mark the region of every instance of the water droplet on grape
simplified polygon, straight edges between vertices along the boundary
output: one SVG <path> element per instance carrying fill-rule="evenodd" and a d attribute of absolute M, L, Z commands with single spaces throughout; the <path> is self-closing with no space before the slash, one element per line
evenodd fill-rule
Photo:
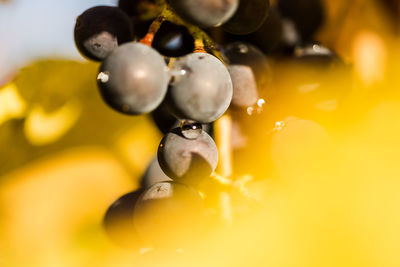
<path fill-rule="evenodd" d="M 99 80 L 101 81 L 99 82 L 106 83 L 109 81 L 109 73 L 107 72 L 100 72 L 97 77 L 98 81 Z"/>
<path fill-rule="evenodd" d="M 248 53 L 248 49 L 249 50 L 247 46 L 248 45 L 243 44 L 239 44 L 241 45 L 238 45 L 239 52 L 243 54 L 244 54 Z"/>
<path fill-rule="evenodd" d="M 320 46 L 316 44 L 313 45 L 313 50 L 318 53 L 320 50 Z"/>
<path fill-rule="evenodd" d="M 263 109 L 264 106 L 266 102 L 265 101 L 263 98 L 261 98 L 257 100 L 257 113 L 262 113 Z"/>
<path fill-rule="evenodd" d="M 199 123 L 191 121 L 185 120 L 186 121 L 182 121 L 180 126 L 181 128 L 181 132 L 184 137 L 188 139 L 195 139 L 199 137 L 202 131 L 202 125 Z"/>
<path fill-rule="evenodd" d="M 253 115 L 254 109 L 253 107 L 248 107 L 247 110 L 247 114 L 249 115 Z"/>

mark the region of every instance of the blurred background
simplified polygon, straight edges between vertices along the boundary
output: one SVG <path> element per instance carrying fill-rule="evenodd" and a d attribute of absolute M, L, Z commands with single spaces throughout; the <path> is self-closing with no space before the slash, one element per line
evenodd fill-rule
<path fill-rule="evenodd" d="M 193 240 L 196 250 L 185 252 L 152 251 L 145 253 L 122 249 L 110 241 L 103 230 L 102 221 L 107 208 L 120 196 L 138 188 L 141 176 L 156 153 L 162 135 L 148 115 L 131 117 L 116 113 L 104 104 L 96 87 L 97 63 L 89 62 L 80 55 L 74 45 L 73 32 L 76 17 L 88 8 L 97 5 L 117 5 L 117 1 L 96 1 L 2 0 L 0 7 L 0 266 L 132 266 L 315 266 L 400 266 L 400 179 L 400 122 L 400 72 L 400 2 L 395 0 L 351 0 L 323 1 L 324 20 L 313 34 L 312 41 L 330 48 L 340 59 L 346 70 L 329 69 L 326 74 L 293 64 L 288 55 L 264 49 L 271 65 L 271 83 L 264 90 L 266 104 L 262 115 L 252 116 L 239 114 L 237 122 L 244 130 L 234 136 L 248 144 L 234 151 L 234 168 L 238 175 L 252 175 L 255 179 L 247 186 L 257 203 L 257 209 L 249 211 L 244 199 L 231 197 L 238 221 L 228 227 L 211 229 L 203 239 Z M 317 94 L 305 94 L 310 85 L 322 88 Z"/>

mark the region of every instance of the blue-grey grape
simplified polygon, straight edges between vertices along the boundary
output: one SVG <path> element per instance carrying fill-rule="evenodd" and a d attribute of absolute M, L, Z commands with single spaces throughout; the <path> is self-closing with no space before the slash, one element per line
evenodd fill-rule
<path fill-rule="evenodd" d="M 177 14 L 187 21 L 193 24 L 197 25 L 201 27 L 213 27 L 221 24 L 227 21 L 234 13 L 238 7 L 239 0 L 169 0 L 170 4 Z"/>
<path fill-rule="evenodd" d="M 197 138 L 191 139 L 187 138 L 182 135 L 181 128 L 175 128 L 165 135 L 159 146 L 158 153 L 158 160 L 161 168 L 169 177 L 176 181 L 192 185 L 196 185 L 211 174 L 216 168 L 218 161 L 218 153 L 216 145 L 212 138 L 204 131 L 201 131 Z"/>
<path fill-rule="evenodd" d="M 253 45 L 243 42 L 234 42 L 226 46 L 224 50 L 224 54 L 228 60 L 230 65 L 229 68 L 233 84 L 233 90 L 232 106 L 241 107 L 248 107 L 255 104 L 260 97 L 265 97 L 264 94 L 270 83 L 271 75 L 271 68 L 267 58 L 262 51 Z"/>
<path fill-rule="evenodd" d="M 257 30 L 262 24 L 268 16 L 269 6 L 269 0 L 241 0 L 237 9 L 235 13 L 227 22 L 222 25 L 222 28 L 226 31 L 233 34 L 248 34 Z"/>
<path fill-rule="evenodd" d="M 140 183 L 142 188 L 147 188 L 159 182 L 167 181 L 171 181 L 171 177 L 170 179 L 162 170 L 158 162 L 157 158 L 154 158 L 150 163 L 147 168 L 142 178 Z"/>
<path fill-rule="evenodd" d="M 100 61 L 104 59 L 112 51 L 119 45 L 133 40 L 133 29 L 129 18 L 122 10 L 117 7 L 105 6 L 97 6 L 87 10 L 77 18 L 74 33 L 75 44 L 80 52 L 86 57 L 93 60 Z"/>
<path fill-rule="evenodd" d="M 98 76 L 98 84 L 102 96 L 106 103 L 114 109 L 123 113 L 136 115 L 153 111 L 162 101 L 167 91 L 169 77 L 167 67 L 163 58 L 157 51 L 150 47 L 139 43 L 129 43 L 119 47 L 106 58 L 101 66 Z"/>
<path fill-rule="evenodd" d="M 248 107 L 252 106 L 256 104 L 258 99 L 258 94 L 256 81 L 252 70 L 249 66 L 243 65 L 229 65 L 228 69 L 231 76 L 233 87 L 233 95 L 231 105 L 241 107 Z"/>
<path fill-rule="evenodd" d="M 228 71 L 224 64 L 215 57 L 206 53 L 192 53 L 184 57 L 179 58 L 172 63 L 171 70 L 172 77 L 167 95 L 166 102 L 170 111 L 176 116 L 181 119 L 185 119 L 195 121 L 202 123 L 207 123 L 212 122 L 219 118 L 226 111 L 230 104 L 232 97 L 233 90 L 232 86 L 232 82 Z"/>

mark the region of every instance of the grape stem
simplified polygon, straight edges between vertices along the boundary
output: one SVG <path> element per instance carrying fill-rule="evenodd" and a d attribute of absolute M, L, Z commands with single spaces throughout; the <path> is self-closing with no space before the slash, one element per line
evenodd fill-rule
<path fill-rule="evenodd" d="M 231 143 L 232 125 L 232 117 L 228 114 L 226 114 L 216 121 L 215 126 L 215 134 L 216 142 L 219 154 L 219 163 L 217 169 L 218 173 L 224 177 L 230 177 L 232 174 L 232 147 Z"/>
<path fill-rule="evenodd" d="M 147 33 L 140 41 L 142 43 L 151 47 L 155 35 L 161 26 L 162 24 L 166 19 L 162 12 L 151 24 Z"/>

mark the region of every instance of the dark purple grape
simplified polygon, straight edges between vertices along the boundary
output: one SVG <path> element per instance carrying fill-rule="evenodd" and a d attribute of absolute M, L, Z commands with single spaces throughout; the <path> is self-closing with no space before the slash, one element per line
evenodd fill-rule
<path fill-rule="evenodd" d="M 143 190 L 137 190 L 124 195 L 115 201 L 108 209 L 106 213 L 103 221 L 103 225 L 106 232 L 109 238 L 116 244 L 123 247 L 130 248 L 135 248 L 141 245 L 142 241 L 141 241 L 137 232 L 134 227 L 133 220 L 133 214 L 136 203 L 143 192 Z"/>
<path fill-rule="evenodd" d="M 306 41 L 310 39 L 316 31 L 320 28 L 324 21 L 324 8 L 322 0 L 278 0 L 277 6 L 281 13 L 283 17 L 290 19 L 293 21 L 302 38 L 303 41 Z"/>
<path fill-rule="evenodd" d="M 129 43 L 119 47 L 108 56 L 101 66 L 97 79 L 101 94 L 106 103 L 116 110 L 125 114 L 137 115 L 153 111 L 162 101 L 166 93 L 169 76 L 167 67 L 162 56 L 157 51 L 150 47 L 139 43 Z"/>
<path fill-rule="evenodd" d="M 133 29 L 129 17 L 121 10 L 117 7 L 107 6 L 97 6 L 87 10 L 78 17 L 75 26 L 74 33 L 75 43 L 80 53 L 86 57 L 93 60 L 100 61 L 110 54 L 117 46 L 133 40 Z"/>
<path fill-rule="evenodd" d="M 241 0 L 237 9 L 235 13 L 227 22 L 222 25 L 222 28 L 229 33 L 242 35 L 251 33 L 257 30 L 262 24 L 268 16 L 269 6 L 269 0 Z"/>
<path fill-rule="evenodd" d="M 247 40 L 261 49 L 264 53 L 270 53 L 277 50 L 279 46 L 280 46 L 282 42 L 283 32 L 283 24 L 281 16 L 279 12 L 275 8 L 271 7 L 267 18 L 257 31 L 254 32 L 247 36 L 246 35 Z"/>
<path fill-rule="evenodd" d="M 167 107 L 165 103 L 163 101 L 152 113 L 151 111 L 151 116 L 158 129 L 164 134 L 165 134 L 170 131 L 170 130 L 179 126 L 179 120 L 177 119 L 169 112 Z"/>
<path fill-rule="evenodd" d="M 188 31 L 186 27 L 177 25 L 167 21 L 162 24 L 160 28 L 157 32 L 155 36 L 153 41 L 152 46 L 163 55 L 169 57 L 180 57 L 193 52 L 194 48 L 194 39 Z"/>
<path fill-rule="evenodd" d="M 182 133 L 182 128 L 175 128 L 165 135 L 159 146 L 158 153 L 158 161 L 163 171 L 171 178 L 176 181 L 192 185 L 196 185 L 204 179 L 210 176 L 217 166 L 218 160 L 218 153 L 216 145 L 212 138 L 204 131 L 201 131 L 197 138 L 186 138 Z"/>
<path fill-rule="evenodd" d="M 193 241 L 200 235 L 204 219 L 204 209 L 201 197 L 196 191 L 185 185 L 174 182 L 162 182 L 156 184 L 145 190 L 138 200 L 134 210 L 134 225 L 141 238 L 157 247 L 163 247 L 173 249 L 183 248 L 188 245 L 193 245 Z"/>
<path fill-rule="evenodd" d="M 209 54 L 203 53 L 193 53 L 173 61 L 170 72 L 172 77 L 166 100 L 169 110 L 176 116 L 181 119 L 185 119 L 195 121 L 202 123 L 207 123 L 212 122 L 219 118 L 227 109 L 231 101 L 233 92 L 231 79 L 228 71 L 224 64 L 215 57 Z"/>
<path fill-rule="evenodd" d="M 151 113 L 151 117 L 159 130 L 165 135 L 167 133 L 174 128 L 179 127 L 181 123 L 178 119 L 177 119 L 169 112 L 167 107 L 164 102 L 157 108 L 157 109 L 152 112 Z M 202 124 L 202 129 L 212 136 L 213 132 L 212 122 L 208 124 Z"/>
<path fill-rule="evenodd" d="M 262 25 L 254 32 L 244 35 L 236 35 L 225 32 L 223 35 L 225 43 L 229 43 L 237 41 L 248 43 L 256 46 L 264 52 L 264 53 L 277 55 L 278 54 L 288 54 L 293 53 L 294 46 L 301 44 L 301 36 L 292 20 L 282 17 L 279 11 L 273 6 L 269 10 L 268 16 Z"/>
<path fill-rule="evenodd" d="M 239 0 L 169 0 L 170 4 L 177 14 L 187 21 L 193 24 L 197 25 L 201 27 L 212 27 L 217 26 L 227 21 L 233 15 L 236 10 L 238 6 Z"/>

